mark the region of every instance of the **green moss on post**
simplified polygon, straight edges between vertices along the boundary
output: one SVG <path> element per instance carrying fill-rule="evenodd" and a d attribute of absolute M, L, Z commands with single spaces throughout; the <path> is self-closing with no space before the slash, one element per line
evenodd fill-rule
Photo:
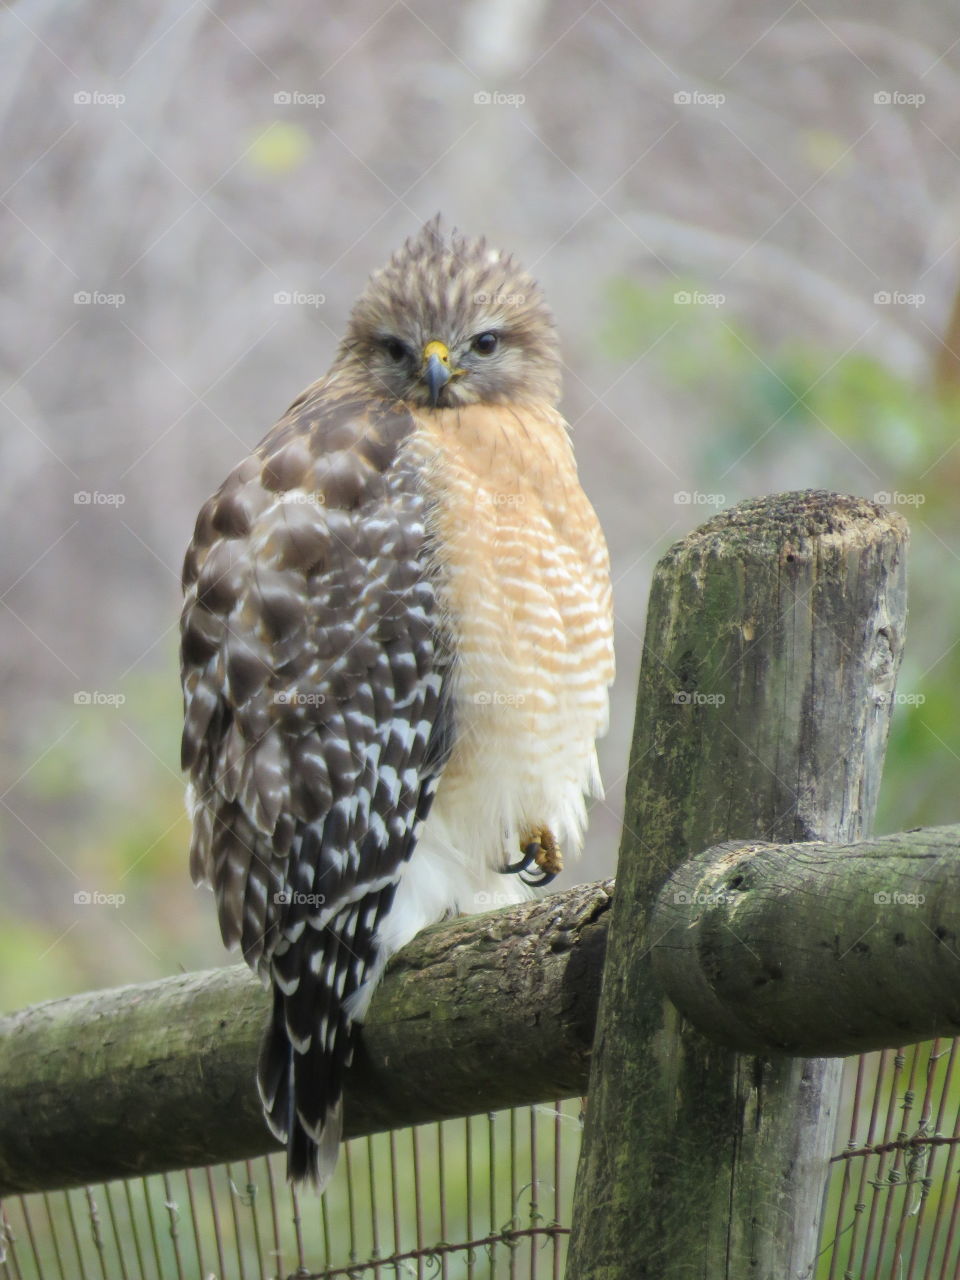
<path fill-rule="evenodd" d="M 684 860 L 725 839 L 853 841 L 868 827 L 874 811 L 905 619 L 905 525 L 900 518 L 860 499 L 808 492 L 750 501 L 721 514 L 671 549 L 657 567 L 650 599 L 617 886 L 611 922 L 575 1208 L 568 1280 L 776 1279 L 812 1273 L 826 1160 L 833 1134 L 840 1062 L 740 1056 L 695 1032 L 666 997 L 639 999 L 650 988 L 651 908 L 668 875 Z"/>

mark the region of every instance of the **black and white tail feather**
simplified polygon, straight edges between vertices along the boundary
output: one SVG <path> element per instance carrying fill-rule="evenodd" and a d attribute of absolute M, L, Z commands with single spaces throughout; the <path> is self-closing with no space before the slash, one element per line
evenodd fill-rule
<path fill-rule="evenodd" d="M 271 1021 L 263 1039 L 258 1067 L 258 1086 L 268 1124 L 276 1137 L 287 1145 L 289 1177 L 295 1180 L 307 1179 L 322 1188 L 335 1168 L 342 1129 L 343 1076 L 353 1057 L 356 1029 L 362 1021 L 382 965 L 375 939 L 377 926 L 395 894 L 392 885 L 340 913 L 318 933 L 311 928 L 306 949 L 294 942 L 272 958 L 273 1006 Z"/>
<path fill-rule="evenodd" d="M 269 1128 L 287 1148 L 288 1177 L 295 1181 L 307 1180 L 322 1191 L 335 1170 L 342 1133 L 345 1074 L 352 1061 L 358 1032 L 390 954 L 379 933 L 394 901 L 398 884 L 432 802 L 449 737 L 445 710 L 435 723 L 424 762 L 426 772 L 415 800 L 408 793 L 384 825 L 401 839 L 401 858 L 397 866 L 395 851 L 378 848 L 372 831 L 363 838 L 356 863 L 366 869 L 368 878 L 348 893 L 346 905 L 338 892 L 339 905 L 306 918 L 295 909 L 303 902 L 322 898 L 289 888 L 281 894 L 287 910 L 269 960 L 274 1006 L 261 1048 L 256 1079 Z M 309 865 L 316 832 L 306 833 L 294 866 Z M 375 875 L 385 862 L 387 873 Z M 319 835 L 321 855 L 324 834 Z"/>

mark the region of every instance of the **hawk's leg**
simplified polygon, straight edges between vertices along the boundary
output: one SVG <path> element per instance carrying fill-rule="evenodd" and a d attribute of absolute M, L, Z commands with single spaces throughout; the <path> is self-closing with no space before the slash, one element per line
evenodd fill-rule
<path fill-rule="evenodd" d="M 523 856 L 519 861 L 509 864 L 502 868 L 502 873 L 519 873 L 522 881 L 528 885 L 539 887 L 550 883 L 562 869 L 563 865 L 562 855 L 554 835 L 548 828 L 544 827 L 531 833 L 529 839 L 521 843 Z M 523 873 L 535 865 L 539 870 L 539 874 L 528 875 Z"/>

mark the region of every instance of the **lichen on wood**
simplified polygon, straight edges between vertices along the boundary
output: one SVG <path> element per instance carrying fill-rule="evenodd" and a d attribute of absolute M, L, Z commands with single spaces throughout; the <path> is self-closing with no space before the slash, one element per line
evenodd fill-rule
<path fill-rule="evenodd" d="M 805 840 L 851 841 L 868 829 L 875 803 L 904 628 L 906 527 L 901 518 L 866 500 L 808 491 L 752 500 L 720 514 L 670 549 L 655 570 L 648 614 L 618 872 L 574 1212 L 567 1280 L 780 1279 L 812 1271 L 839 1081 L 839 1061 L 742 1056 L 708 1039 L 682 1018 L 669 998 L 635 998 L 653 986 L 651 950 L 660 940 L 650 917 L 667 876 L 685 860 L 724 840 L 782 842 Z"/>

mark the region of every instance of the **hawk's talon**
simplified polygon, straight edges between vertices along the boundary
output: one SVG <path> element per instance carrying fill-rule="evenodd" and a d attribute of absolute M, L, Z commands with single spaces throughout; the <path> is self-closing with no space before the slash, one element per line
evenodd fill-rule
<path fill-rule="evenodd" d="M 519 876 L 520 880 L 525 884 L 531 887 L 542 887 L 553 881 L 558 873 L 544 871 L 537 877 L 521 874 Z"/>
<path fill-rule="evenodd" d="M 499 874 L 514 874 L 522 872 L 530 865 L 532 858 L 525 858 L 517 862 L 507 864 L 499 869 Z"/>
<path fill-rule="evenodd" d="M 501 874 L 519 874 L 523 883 L 532 887 L 541 887 L 550 883 L 562 869 L 562 857 L 555 838 L 549 830 L 543 829 L 523 846 L 523 857 L 517 862 L 508 864 L 501 869 Z M 539 874 L 523 875 L 533 864 L 538 868 Z"/>
<path fill-rule="evenodd" d="M 539 841 L 533 840 L 526 845 L 523 850 L 524 856 L 518 861 L 514 863 L 510 863 L 500 869 L 501 874 L 511 874 L 520 873 L 526 870 L 535 860 L 540 847 Z"/>

